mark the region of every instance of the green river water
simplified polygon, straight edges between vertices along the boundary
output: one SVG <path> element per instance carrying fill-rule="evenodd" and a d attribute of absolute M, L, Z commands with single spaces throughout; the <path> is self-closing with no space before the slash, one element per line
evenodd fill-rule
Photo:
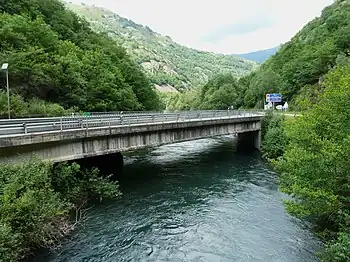
<path fill-rule="evenodd" d="M 55 253 L 48 255 L 43 254 L 36 257 L 33 261 L 55 262 L 72 261 L 76 262 L 109 261 L 249 261 L 283 262 L 318 261 L 313 254 L 321 247 L 319 241 L 313 237 L 307 226 L 300 221 L 286 214 L 281 199 L 286 196 L 277 191 L 276 174 L 270 170 L 258 153 L 236 153 L 232 138 L 221 138 L 200 140 L 170 145 L 126 155 L 124 175 L 119 184 L 124 196 L 119 200 L 106 202 L 96 205 L 89 211 L 86 223 L 80 226 L 68 240 Z"/>

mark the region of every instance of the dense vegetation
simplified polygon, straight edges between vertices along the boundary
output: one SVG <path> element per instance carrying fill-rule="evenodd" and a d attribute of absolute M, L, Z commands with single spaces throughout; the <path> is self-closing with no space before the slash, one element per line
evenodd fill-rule
<path fill-rule="evenodd" d="M 284 115 L 278 114 L 274 114 L 270 110 L 264 117 L 262 124 L 262 150 L 264 153 L 263 157 L 268 160 L 273 159 L 277 159 L 282 156 L 288 144 L 288 139 L 285 131 L 286 125 L 291 124 L 285 120 Z"/>
<path fill-rule="evenodd" d="M 45 248 L 54 246 L 60 239 L 68 234 L 73 230 L 75 225 L 84 215 L 84 209 L 83 205 L 87 198 L 117 197 L 120 193 L 116 184 L 108 181 L 98 175 L 98 170 L 84 170 L 77 164 L 61 164 L 55 167 L 50 163 L 41 162 L 34 159 L 26 163 L 15 165 L 0 165 L 0 261 L 17 261 L 23 259 L 34 248 L 45 247 Z M 72 221 L 69 217 L 70 211 L 74 211 L 76 220 Z"/>
<path fill-rule="evenodd" d="M 231 73 L 237 76 L 242 76 L 248 73 L 256 67 L 256 63 L 235 56 L 215 54 L 207 52 L 203 52 L 182 46 L 172 41 L 169 37 L 158 34 L 152 31 L 149 27 L 140 25 L 102 8 L 79 5 L 68 4 L 69 7 L 83 17 L 90 21 L 93 29 L 99 32 L 106 32 L 125 48 L 138 64 L 142 65 L 144 69 L 154 84 L 169 84 L 180 90 L 191 88 L 206 82 L 213 76 L 219 73 Z"/>
<path fill-rule="evenodd" d="M 317 232 L 326 242 L 326 251 L 321 255 L 322 261 L 350 261 L 350 164 L 349 160 L 350 150 L 350 108 L 348 104 L 350 97 L 350 64 L 338 66 L 326 75 L 323 85 L 324 93 L 318 96 L 318 104 L 313 104 L 309 110 L 292 121 L 286 122 L 278 115 L 273 116 L 267 115 L 268 123 L 267 131 L 264 135 L 263 148 L 267 156 L 281 175 L 279 183 L 282 191 L 293 196 L 292 200 L 285 201 L 288 212 L 298 217 L 307 219 L 318 226 Z"/>
<path fill-rule="evenodd" d="M 0 61 L 9 63 L 10 87 L 11 93 L 19 96 L 11 98 L 27 101 L 40 100 L 58 104 L 65 108 L 72 108 L 76 110 L 94 111 L 115 110 L 148 110 L 157 109 L 159 105 L 159 99 L 152 85 L 141 70 L 115 42 L 107 37 L 94 32 L 89 28 L 89 24 L 72 12 L 65 9 L 64 5 L 59 0 L 0 0 Z M 1 74 L 0 83 L 5 86 L 4 74 Z M 21 112 L 12 111 L 13 115 L 21 114 Z"/>
<path fill-rule="evenodd" d="M 162 94 L 161 96 L 167 110 L 204 109 L 202 110 L 218 109 L 225 110 L 229 107 L 233 107 L 233 109 L 238 109 L 244 107 L 244 95 L 246 86 L 244 85 L 245 78 L 237 79 L 233 74 L 220 74 L 215 76 L 202 86 L 183 93 L 174 93 Z"/>

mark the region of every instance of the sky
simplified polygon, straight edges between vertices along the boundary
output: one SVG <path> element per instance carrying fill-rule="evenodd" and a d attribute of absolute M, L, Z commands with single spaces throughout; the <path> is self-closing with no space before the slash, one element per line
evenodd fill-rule
<path fill-rule="evenodd" d="M 104 7 L 139 24 L 148 25 L 153 31 L 169 36 L 175 41 L 186 46 L 202 50 L 227 54 L 237 54 L 255 51 L 275 47 L 290 40 L 305 24 L 321 14 L 322 9 L 333 2 L 333 0 L 175 0 L 69 0 L 75 3 L 83 3 Z"/>

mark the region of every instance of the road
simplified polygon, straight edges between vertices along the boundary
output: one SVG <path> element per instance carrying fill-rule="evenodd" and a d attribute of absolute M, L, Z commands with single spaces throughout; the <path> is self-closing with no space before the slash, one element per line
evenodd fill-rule
<path fill-rule="evenodd" d="M 239 110 L 235 111 L 231 110 L 216 111 L 213 110 L 209 111 L 190 111 L 168 112 L 129 112 L 107 113 L 99 114 L 95 113 L 88 116 L 84 115 L 67 116 L 61 117 L 37 118 L 9 119 L 0 120 L 0 137 L 29 134 L 34 133 L 53 132 L 57 131 L 58 132 L 67 130 L 97 128 L 125 125 L 133 125 L 159 123 L 186 121 L 195 121 L 203 119 L 219 119 L 225 117 L 234 118 L 247 117 L 262 116 L 263 113 L 255 111 L 243 111 Z"/>

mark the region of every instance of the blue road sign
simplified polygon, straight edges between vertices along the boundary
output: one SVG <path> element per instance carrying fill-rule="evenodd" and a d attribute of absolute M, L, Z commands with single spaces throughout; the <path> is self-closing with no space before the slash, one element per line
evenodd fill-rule
<path fill-rule="evenodd" d="M 273 94 L 266 94 L 266 102 L 282 102 L 282 95 L 280 93 L 277 93 Z"/>

